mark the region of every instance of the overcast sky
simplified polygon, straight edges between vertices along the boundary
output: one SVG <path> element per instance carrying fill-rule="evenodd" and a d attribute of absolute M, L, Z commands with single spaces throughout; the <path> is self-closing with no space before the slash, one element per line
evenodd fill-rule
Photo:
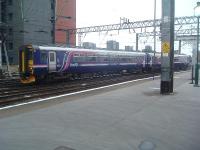
<path fill-rule="evenodd" d="M 135 21 L 140 20 L 153 19 L 154 9 L 154 0 L 77 0 L 77 27 L 108 24 L 119 23 L 119 18 L 121 17 L 125 17 Z M 194 14 L 193 9 L 196 5 L 197 0 L 175 0 L 175 15 L 178 16 L 190 16 Z M 160 18 L 161 14 L 161 1 L 163 0 L 157 0 L 157 18 Z"/>
<path fill-rule="evenodd" d="M 77 27 L 84 27 L 98 25 L 112 24 L 119 23 L 120 21 L 120 17 L 125 17 L 129 19 L 131 20 L 129 21 L 135 21 L 153 19 L 154 13 L 154 0 L 76 0 L 77 2 Z M 97 46 L 101 46 L 102 42 L 103 43 L 105 48 L 105 41 L 108 40 L 116 40 L 120 42 L 121 47 L 124 47 L 126 45 L 132 45 L 130 44 L 131 42 L 134 47 L 135 38 L 129 38 L 134 36 L 126 33 L 123 35 L 122 31 L 119 36 L 113 36 L 115 33 L 110 32 L 110 36 L 107 35 L 106 37 L 100 35 L 97 39 L 98 34 L 93 33 L 87 34 L 87 35 L 82 42 L 86 42 L 89 41 L 97 43 Z M 175 0 L 175 15 L 176 17 L 185 16 L 190 16 L 194 15 L 194 8 L 196 5 L 197 0 Z M 157 18 L 161 18 L 161 4 L 162 0 L 157 0 Z M 143 46 L 140 42 L 140 49 L 144 48 L 145 44 L 149 44 L 142 41 L 139 41 L 144 43 Z M 132 39 L 128 41 L 121 39 Z M 158 50 L 159 48 L 160 44 L 159 46 L 158 44 Z"/>

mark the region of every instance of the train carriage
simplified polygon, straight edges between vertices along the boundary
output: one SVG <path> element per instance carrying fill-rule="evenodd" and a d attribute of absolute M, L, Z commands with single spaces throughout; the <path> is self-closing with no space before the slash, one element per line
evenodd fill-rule
<path fill-rule="evenodd" d="M 30 83 L 34 82 L 48 78 L 52 79 L 57 76 L 62 77 L 67 77 L 76 75 L 89 74 L 101 74 L 125 72 L 139 72 L 146 71 L 144 72 L 153 71 L 160 71 L 161 67 L 161 53 L 156 53 L 154 58 L 154 53 L 133 52 L 121 51 L 99 50 L 84 49 L 76 48 L 53 47 L 47 46 L 23 45 L 19 50 L 19 71 L 22 83 Z M 188 67 L 190 63 L 190 58 L 186 55 L 174 55 L 174 70 L 184 70 Z"/>
<path fill-rule="evenodd" d="M 189 66 L 191 62 L 190 57 L 186 55 L 179 55 L 175 54 L 174 57 L 174 70 L 186 70 Z"/>
<path fill-rule="evenodd" d="M 155 55 L 154 57 L 154 53 L 146 53 L 146 66 L 145 67 L 146 71 L 157 71 L 155 72 L 160 71 L 161 67 L 161 53 L 155 53 Z"/>
<path fill-rule="evenodd" d="M 100 50 L 94 50 L 71 48 L 54 47 L 42 46 L 27 45 L 21 47 L 19 51 L 19 70 L 22 83 L 29 83 L 34 82 L 37 80 L 44 79 L 49 77 L 69 75 L 70 74 L 74 74 L 95 73 L 104 72 L 108 73 L 113 72 L 127 71 L 132 72 L 141 72 L 145 66 L 145 59 L 146 55 L 145 53 L 129 52 L 116 51 Z"/>

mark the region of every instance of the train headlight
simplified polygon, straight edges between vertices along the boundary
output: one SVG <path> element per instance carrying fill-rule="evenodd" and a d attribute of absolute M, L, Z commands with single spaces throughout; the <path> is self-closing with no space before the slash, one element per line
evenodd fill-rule
<path fill-rule="evenodd" d="M 33 67 L 29 67 L 29 71 L 32 72 L 33 72 Z"/>

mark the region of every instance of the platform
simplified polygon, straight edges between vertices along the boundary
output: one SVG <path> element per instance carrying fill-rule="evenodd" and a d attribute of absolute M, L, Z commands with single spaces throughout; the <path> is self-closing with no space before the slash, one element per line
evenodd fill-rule
<path fill-rule="evenodd" d="M 0 149 L 5 150 L 69 150 L 71 147 L 71 150 L 136 150 L 149 148 L 144 150 L 200 150 L 200 87 L 194 87 L 190 84 L 190 73 L 180 73 L 175 76 L 174 81 L 174 93 L 171 95 L 159 95 L 160 79 L 134 82 L 123 85 L 108 88 L 56 99 L 35 104 L 27 105 L 0 111 Z"/>

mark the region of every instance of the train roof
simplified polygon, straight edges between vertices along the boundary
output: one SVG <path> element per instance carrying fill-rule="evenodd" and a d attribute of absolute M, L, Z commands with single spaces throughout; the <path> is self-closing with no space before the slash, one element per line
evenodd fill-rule
<path fill-rule="evenodd" d="M 73 51 L 88 52 L 103 53 L 111 54 L 124 55 L 136 55 L 143 56 L 146 54 L 143 52 L 133 52 L 121 51 L 105 50 L 95 49 L 91 49 L 75 48 L 61 47 L 45 46 L 37 46 L 33 45 L 32 47 L 35 49 L 46 50 L 61 51 Z"/>

